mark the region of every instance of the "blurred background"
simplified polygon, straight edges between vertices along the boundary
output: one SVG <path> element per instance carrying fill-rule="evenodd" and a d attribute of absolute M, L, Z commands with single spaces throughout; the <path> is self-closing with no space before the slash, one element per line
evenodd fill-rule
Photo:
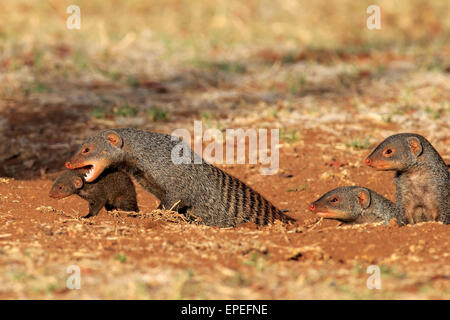
<path fill-rule="evenodd" d="M 222 128 L 236 125 L 243 127 L 272 125 L 283 129 L 282 138 L 296 141 L 304 127 L 326 128 L 351 120 L 342 142 L 363 147 L 371 142 L 376 130 L 355 137 L 350 130 L 363 121 L 401 124 L 403 128 L 423 132 L 437 125 L 448 125 L 449 104 L 450 36 L 449 2 L 444 0 L 382 1 L 297 1 L 291 0 L 269 1 L 206 1 L 196 0 L 132 1 L 76 1 L 81 10 L 81 28 L 70 30 L 65 25 L 70 15 L 66 11 L 73 1 L 5 1 L 0 16 L 0 128 L 3 138 L 0 149 L 0 175 L 21 177 L 35 176 L 62 165 L 62 161 L 90 131 L 105 127 L 132 126 L 169 132 L 177 127 L 192 128 L 192 119 L 200 119 L 211 126 Z M 366 26 L 367 6 L 377 4 L 381 10 L 381 30 L 369 30 Z"/>

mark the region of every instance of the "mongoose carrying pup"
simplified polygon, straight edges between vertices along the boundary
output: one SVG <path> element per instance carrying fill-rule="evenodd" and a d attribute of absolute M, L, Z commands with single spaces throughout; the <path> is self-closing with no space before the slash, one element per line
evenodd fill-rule
<path fill-rule="evenodd" d="M 87 171 L 83 170 L 68 170 L 61 174 L 55 181 L 48 196 L 53 198 L 60 199 L 76 194 L 89 202 L 89 212 L 84 218 L 96 216 L 103 207 L 108 211 L 117 209 L 127 211 L 139 211 L 137 204 L 135 189 L 133 183 L 127 174 L 116 170 L 109 169 L 104 171 L 97 180 L 91 183 L 86 183 L 84 177 Z"/>
<path fill-rule="evenodd" d="M 450 224 L 450 175 L 446 164 L 432 145 L 421 135 L 409 133 L 403 133 L 390 136 L 378 145 L 365 160 L 366 164 L 378 170 L 396 170 L 395 180 L 396 188 L 396 202 L 400 216 L 404 217 L 408 223 L 414 224 L 423 221 L 441 221 L 446 224 Z"/>
<path fill-rule="evenodd" d="M 393 218 L 397 218 L 397 210 L 395 204 L 374 191 L 365 187 L 355 186 L 347 186 L 334 189 L 326 193 L 322 197 L 310 204 L 310 210 L 315 213 L 320 217 L 335 219 L 348 223 L 356 224 L 377 222 L 381 221 L 388 222 Z"/>
<path fill-rule="evenodd" d="M 283 213 L 258 193 L 242 182 L 216 167 L 206 162 L 189 147 L 177 137 L 164 134 L 143 131 L 131 128 L 122 128 L 111 130 L 104 130 L 89 138 L 84 142 L 77 153 L 65 164 L 68 169 L 76 169 L 83 168 L 89 170 L 85 178 L 88 183 L 94 181 L 106 168 L 113 167 L 123 170 L 135 177 L 138 182 L 161 201 L 159 208 L 169 209 L 176 205 L 174 209 L 190 218 L 199 217 L 204 224 L 225 227 L 234 226 L 239 223 L 252 221 L 259 225 L 271 223 L 276 219 L 286 222 L 296 221 Z M 184 161 L 180 163 L 172 159 L 183 157 Z"/>

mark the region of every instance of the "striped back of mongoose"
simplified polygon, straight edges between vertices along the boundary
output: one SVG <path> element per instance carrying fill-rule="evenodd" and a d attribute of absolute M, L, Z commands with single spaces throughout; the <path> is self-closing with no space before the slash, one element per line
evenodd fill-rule
<path fill-rule="evenodd" d="M 84 168 L 88 170 L 86 181 L 90 182 L 96 179 L 105 168 L 115 167 L 125 171 L 136 179 L 145 189 L 153 194 L 161 201 L 159 208 L 174 209 L 190 217 L 199 217 L 204 224 L 224 227 L 235 226 L 239 223 L 249 221 L 262 225 L 270 223 L 277 219 L 287 222 L 295 220 L 285 215 L 259 194 L 239 180 L 203 160 L 199 155 L 195 154 L 189 146 L 173 136 L 129 128 L 102 131 L 86 140 L 77 152 L 66 165 L 70 169 Z"/>
<path fill-rule="evenodd" d="M 250 221 L 258 225 L 266 225 L 272 223 L 277 220 L 288 223 L 296 220 L 286 215 L 278 209 L 270 202 L 257 192 L 243 182 L 220 169 L 211 165 L 210 167 L 215 184 L 218 189 L 222 190 L 221 195 L 221 202 L 227 205 L 224 213 L 216 218 L 224 220 L 216 223 L 228 225 L 230 221 L 232 225 Z"/>

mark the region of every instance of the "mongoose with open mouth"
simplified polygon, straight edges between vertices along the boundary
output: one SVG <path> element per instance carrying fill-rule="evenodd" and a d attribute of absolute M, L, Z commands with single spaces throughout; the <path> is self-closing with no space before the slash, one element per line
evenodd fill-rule
<path fill-rule="evenodd" d="M 164 134 L 144 131 L 132 128 L 122 128 L 111 130 L 104 130 L 87 139 L 73 157 L 65 164 L 68 169 L 76 169 L 83 168 L 88 170 L 85 180 L 92 183 L 106 168 L 114 167 L 127 172 L 135 178 L 145 189 L 154 195 L 161 201 L 159 207 L 167 209 L 172 208 L 185 215 L 190 219 L 200 218 L 203 224 L 224 227 L 235 226 L 239 223 L 252 221 L 259 225 L 266 225 L 277 219 L 286 222 L 296 221 L 286 215 L 258 193 L 241 181 L 216 167 L 206 162 L 187 145 L 177 137 Z"/>

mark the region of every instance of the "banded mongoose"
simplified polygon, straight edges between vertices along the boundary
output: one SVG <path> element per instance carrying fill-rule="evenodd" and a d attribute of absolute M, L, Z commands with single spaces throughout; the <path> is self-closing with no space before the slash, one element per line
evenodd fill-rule
<path fill-rule="evenodd" d="M 161 201 L 158 208 L 173 209 L 183 214 L 189 219 L 200 218 L 202 223 L 212 226 L 228 227 L 252 220 L 258 225 L 265 225 L 272 222 L 276 219 L 286 222 L 296 221 L 283 213 L 262 196 L 244 183 L 216 167 L 206 162 L 186 144 L 176 137 L 165 134 L 143 131 L 132 128 L 122 128 L 111 130 L 104 130 L 89 138 L 82 144 L 78 152 L 65 164 L 68 169 L 88 168 L 85 180 L 92 183 L 107 167 L 114 167 L 125 171 L 131 175 L 148 191 L 154 195 Z"/>
<path fill-rule="evenodd" d="M 133 183 L 128 175 L 120 171 L 109 169 L 103 172 L 97 179 L 91 183 L 86 183 L 84 177 L 87 171 L 79 170 L 67 170 L 56 179 L 50 191 L 49 196 L 53 198 L 60 199 L 76 194 L 89 203 L 89 213 L 83 218 L 95 217 L 104 206 L 108 212 L 117 209 L 125 211 L 130 211 L 139 212 L 138 208 L 135 189 Z"/>
<path fill-rule="evenodd" d="M 396 170 L 395 178 L 396 192 L 396 203 L 400 214 L 408 223 L 413 224 L 423 221 L 441 221 L 446 224 L 450 224 L 450 175 L 447 166 L 435 148 L 421 135 L 410 133 L 403 133 L 389 136 L 375 148 L 365 160 L 366 164 L 378 170 Z"/>
<path fill-rule="evenodd" d="M 396 205 L 373 190 L 359 186 L 346 186 L 339 187 L 329 191 L 315 201 L 310 206 L 310 210 L 315 213 L 320 217 L 335 219 L 348 223 L 356 224 L 365 223 L 379 222 L 383 221 L 387 223 L 392 219 L 397 217 L 397 212 Z"/>

